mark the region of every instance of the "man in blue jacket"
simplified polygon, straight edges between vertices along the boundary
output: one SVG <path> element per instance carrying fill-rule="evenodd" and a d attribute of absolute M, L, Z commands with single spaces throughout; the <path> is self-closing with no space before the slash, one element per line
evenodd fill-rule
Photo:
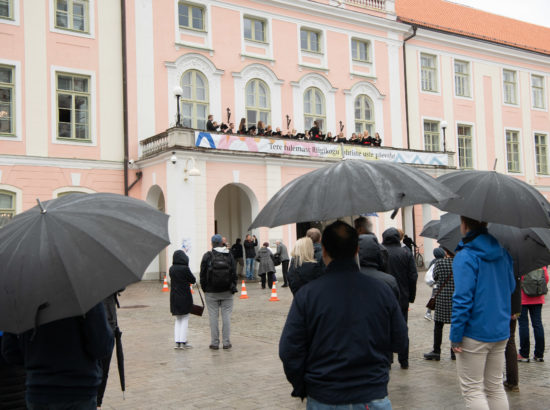
<path fill-rule="evenodd" d="M 385 283 L 362 274 L 355 260 L 358 250 L 358 234 L 349 224 L 338 221 L 326 227 L 322 237 L 322 253 L 326 268 L 324 275 L 302 287 L 296 294 L 280 339 L 279 352 L 286 376 L 293 387 L 292 396 L 308 399 L 307 409 L 323 409 L 327 406 L 349 406 L 354 404 L 371 409 L 391 409 L 387 391 L 392 354 L 401 350 L 406 346 L 407 330 L 397 299 Z"/>
<path fill-rule="evenodd" d="M 512 258 L 499 244 L 497 240 L 487 232 L 486 223 L 461 216 L 461 233 L 465 236 L 459 244 L 453 263 L 453 269 L 455 288 L 453 299 L 450 336 L 451 344 L 457 358 L 457 370 L 463 396 L 468 408 L 508 409 L 508 402 L 503 386 L 504 350 L 511 331 L 509 327 L 511 315 L 511 295 L 515 287 Z"/>
<path fill-rule="evenodd" d="M 82 410 L 95 410 L 97 406 L 97 391 L 102 379 L 102 372 L 99 365 L 100 360 L 112 352 L 114 340 L 113 333 L 107 321 L 104 305 L 100 302 L 83 316 L 57 320 L 27 331 L 18 336 L 5 332 L 2 344 L 2 354 L 8 362 L 24 364 L 27 376 L 26 387 L 27 409 L 63 409 L 72 408 Z"/>

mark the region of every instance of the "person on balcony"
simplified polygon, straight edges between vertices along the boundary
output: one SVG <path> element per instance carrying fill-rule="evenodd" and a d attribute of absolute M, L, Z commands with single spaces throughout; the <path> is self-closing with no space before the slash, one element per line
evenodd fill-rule
<path fill-rule="evenodd" d="M 367 146 L 371 146 L 372 144 L 372 138 L 369 134 L 368 130 L 365 130 L 362 135 L 360 139 L 360 145 Z"/>
<path fill-rule="evenodd" d="M 207 126 L 207 131 L 212 132 L 217 132 L 219 127 L 220 126 L 216 123 L 218 122 L 213 121 L 213 115 L 208 115 Z"/>
<path fill-rule="evenodd" d="M 265 131 L 265 136 L 272 136 L 273 134 L 272 126 L 270 125 L 268 125 Z"/>
<path fill-rule="evenodd" d="M 325 136 L 324 141 L 328 142 L 332 142 L 335 141 L 336 138 L 332 136 L 332 134 L 329 130 Z"/>
<path fill-rule="evenodd" d="M 345 137 L 343 132 L 340 132 L 337 137 L 336 140 L 336 142 L 341 143 L 347 143 L 348 141 L 346 137 Z"/>
<path fill-rule="evenodd" d="M 359 144 L 360 142 L 360 137 L 358 137 L 356 133 L 352 133 L 352 135 L 349 141 L 349 143 L 354 144 Z"/>
<path fill-rule="evenodd" d="M 241 118 L 238 130 L 239 135 L 240 134 L 247 134 L 246 120 L 245 118 Z"/>
<path fill-rule="evenodd" d="M 382 140 L 378 132 L 376 132 L 372 144 L 373 146 L 380 147 L 382 142 Z"/>
<path fill-rule="evenodd" d="M 257 135 L 261 136 L 265 135 L 265 126 L 263 122 L 264 121 L 259 120 L 257 124 Z"/>
<path fill-rule="evenodd" d="M 309 139 L 316 141 L 321 141 L 321 132 L 317 121 L 314 121 L 313 124 L 312 128 L 309 131 Z"/>

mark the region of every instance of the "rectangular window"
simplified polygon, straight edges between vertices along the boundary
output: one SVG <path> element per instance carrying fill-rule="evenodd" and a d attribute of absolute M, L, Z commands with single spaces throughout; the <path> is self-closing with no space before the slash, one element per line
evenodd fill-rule
<path fill-rule="evenodd" d="M 321 51 L 321 43 L 320 45 L 321 37 L 321 32 L 301 28 L 300 32 L 301 50 L 304 51 L 320 53 Z"/>
<path fill-rule="evenodd" d="M 424 139 L 425 151 L 440 151 L 440 143 L 439 122 L 434 121 L 430 121 L 424 120 Z"/>
<path fill-rule="evenodd" d="M 260 42 L 266 42 L 266 30 L 265 32 L 266 25 L 266 21 L 258 19 L 249 17 L 244 17 L 244 38 L 248 40 Z"/>
<path fill-rule="evenodd" d="M 457 131 L 458 139 L 458 143 L 459 165 L 460 168 L 473 168 L 473 160 L 472 137 L 472 127 L 467 125 L 458 125 Z"/>
<path fill-rule="evenodd" d="M 89 124 L 90 112 L 89 103 L 91 98 L 89 89 L 90 77 L 84 76 L 61 73 L 57 73 L 56 77 L 57 89 L 57 137 L 60 139 L 68 139 L 84 141 L 90 141 L 90 122 Z"/>
<path fill-rule="evenodd" d="M 0 18 L 3 19 L 13 19 L 13 0 L 0 0 Z"/>
<path fill-rule="evenodd" d="M 457 96 L 470 97 L 470 76 L 469 63 L 464 61 L 455 60 L 454 64 L 455 76 L 455 95 Z"/>
<path fill-rule="evenodd" d="M 7 191 L 0 191 L 0 228 L 6 224 L 14 217 L 15 213 L 15 194 Z"/>
<path fill-rule="evenodd" d="M 548 158 L 547 139 L 547 135 L 543 134 L 535 134 L 535 143 L 536 165 L 536 173 L 543 175 L 548 175 Z"/>
<path fill-rule="evenodd" d="M 532 89 L 532 99 L 534 108 L 538 108 L 545 109 L 544 77 L 536 75 L 532 75 L 531 79 Z"/>
<path fill-rule="evenodd" d="M 352 39 L 352 59 L 356 61 L 365 62 L 370 62 L 369 47 L 370 42 L 355 39 Z"/>
<path fill-rule="evenodd" d="M 430 91 L 434 92 L 438 91 L 437 72 L 437 56 L 421 53 L 421 75 L 422 91 Z"/>
<path fill-rule="evenodd" d="M 184 28 L 198 30 L 204 30 L 204 14 L 205 16 L 204 8 L 200 6 L 182 2 L 178 3 L 178 10 L 179 26 Z"/>
<path fill-rule="evenodd" d="M 517 104 L 516 79 L 516 72 L 511 70 L 503 70 L 503 75 L 504 97 L 504 102 L 508 104 Z"/>
<path fill-rule="evenodd" d="M 517 131 L 506 131 L 506 138 L 507 160 L 507 168 L 508 172 L 515 173 L 520 173 L 519 140 L 519 135 Z"/>
<path fill-rule="evenodd" d="M 55 7 L 56 11 L 55 20 L 55 26 L 58 28 L 88 33 L 89 31 L 89 7 L 88 0 L 55 0 Z"/>
<path fill-rule="evenodd" d="M 0 136 L 12 136 L 15 134 L 14 119 L 15 106 L 14 105 L 15 90 L 14 77 L 14 67 L 0 65 Z"/>

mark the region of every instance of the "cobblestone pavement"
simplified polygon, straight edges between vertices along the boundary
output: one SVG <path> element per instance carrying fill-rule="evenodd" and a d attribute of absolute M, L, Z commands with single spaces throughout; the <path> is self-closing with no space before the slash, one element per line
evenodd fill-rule
<path fill-rule="evenodd" d="M 169 293 L 161 292 L 162 282 L 140 282 L 127 288 L 120 298 L 119 323 L 123 333 L 126 375 L 126 392 L 124 400 L 120 390 L 114 357 L 102 409 L 305 409 L 305 403 L 290 396 L 291 386 L 286 380 L 278 354 L 278 342 L 293 295 L 288 288 L 278 288 L 279 302 L 269 302 L 270 291 L 261 289 L 258 283 L 250 283 L 247 287 L 249 299 L 243 301 L 236 294 L 232 319 L 232 350 L 209 350 L 209 329 L 206 309 L 203 317 L 192 316 L 189 323 L 189 342 L 194 349 L 174 350 L 173 335 L 174 321 L 169 312 Z M 394 409 L 464 409 L 456 375 L 455 363 L 450 359 L 447 325 L 444 329 L 443 353 L 441 362 L 423 361 L 422 354 L 431 350 L 434 323 L 424 319 L 425 307 L 431 290 L 419 279 L 416 304 L 412 304 L 409 314 L 410 369 L 401 370 L 396 359 L 391 372 L 389 394 Z M 550 361 L 542 363 L 519 363 L 520 375 L 520 393 L 508 393 L 511 409 L 550 409 Z M 550 309 L 546 306 L 542 311 L 547 338 L 550 328 Z M 200 303 L 199 296 L 195 293 L 195 302 Z"/>

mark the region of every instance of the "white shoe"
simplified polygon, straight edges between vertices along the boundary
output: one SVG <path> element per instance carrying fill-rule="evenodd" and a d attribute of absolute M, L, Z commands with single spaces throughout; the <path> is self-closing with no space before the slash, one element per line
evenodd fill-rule
<path fill-rule="evenodd" d="M 433 321 L 432 316 L 430 312 L 426 312 L 426 314 L 424 316 L 425 319 L 431 321 L 432 319 Z"/>
<path fill-rule="evenodd" d="M 181 349 L 190 349 L 194 347 L 187 342 L 183 343 L 181 343 Z"/>

